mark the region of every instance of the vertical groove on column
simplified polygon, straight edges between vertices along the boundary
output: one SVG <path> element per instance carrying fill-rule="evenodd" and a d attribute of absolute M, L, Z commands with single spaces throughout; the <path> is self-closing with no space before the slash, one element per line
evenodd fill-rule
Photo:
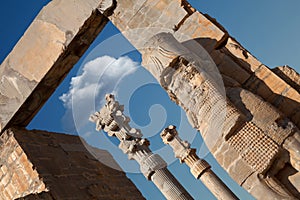
<path fill-rule="evenodd" d="M 215 195 L 217 199 L 222 200 L 228 200 L 237 199 L 237 198 L 228 188 L 216 175 L 211 169 L 208 169 L 201 177 L 200 175 L 200 179 L 211 192 Z"/>
<path fill-rule="evenodd" d="M 168 169 L 164 168 L 159 170 L 158 170 L 152 175 L 151 179 L 155 185 L 159 188 L 166 198 L 170 200 L 189 200 L 193 199 L 188 193 L 181 185 L 176 179 L 169 171 Z"/>

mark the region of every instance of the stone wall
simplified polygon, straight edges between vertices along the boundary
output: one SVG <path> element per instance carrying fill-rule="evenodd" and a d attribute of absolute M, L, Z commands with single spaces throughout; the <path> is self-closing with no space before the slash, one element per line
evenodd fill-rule
<path fill-rule="evenodd" d="M 281 78 L 286 81 L 289 85 L 293 86 L 299 93 L 300 91 L 300 74 L 292 68 L 290 66 L 286 65 L 284 66 L 282 66 L 274 68 L 272 71 L 278 75 Z"/>
<path fill-rule="evenodd" d="M 111 168 L 99 162 L 96 158 L 110 160 L 112 165 L 119 169 L 117 164 L 109 153 L 103 150 L 97 149 L 92 147 L 88 147 L 92 153 L 87 150 L 83 144 L 84 142 L 77 136 L 45 132 L 46 131 L 31 131 L 21 128 L 13 128 L 6 131 L 1 137 L 1 150 L 0 167 L 1 165 L 0 199 L 14 199 L 18 198 L 25 199 L 120 199 L 144 199 L 141 194 L 130 180 L 126 177 L 125 173 Z"/>
<path fill-rule="evenodd" d="M 15 138 L 13 133 L 9 131 L 1 136 L 0 141 L 0 189 L 0 199 L 13 199 L 28 195 L 32 193 L 39 193 L 43 191 L 47 191 L 46 187 L 42 179 L 40 178 L 38 173 L 32 163 L 28 158 L 26 154 Z"/>
<path fill-rule="evenodd" d="M 25 127 L 102 29 L 109 19 L 121 30 L 124 35 L 143 55 L 143 65 L 161 82 L 161 72 L 159 68 L 147 67 L 156 56 L 144 50 L 144 44 L 151 38 L 161 32 L 168 32 L 185 48 L 197 56 L 189 60 L 186 56 L 162 49 L 157 55 L 163 55 L 165 67 L 174 67 L 172 74 L 164 72 L 164 76 L 176 83 L 182 77 L 186 78 L 179 87 L 169 87 L 164 83 L 163 87 L 169 92 L 171 99 L 184 108 L 193 125 L 201 131 L 206 142 L 211 138 L 209 134 L 205 134 L 206 127 L 187 99 L 188 95 L 179 90 L 183 86 L 195 95 L 191 98 L 199 111 L 200 107 L 195 88 L 201 85 L 201 74 L 195 72 L 196 64 L 192 61 L 201 53 L 191 42 L 196 42 L 202 45 L 212 58 L 221 74 L 226 91 L 226 106 L 229 110 L 222 137 L 217 138 L 215 147 L 210 150 L 234 180 L 260 200 L 267 194 L 274 199 L 290 195 L 299 196 L 300 164 L 299 147 L 300 109 L 299 74 L 287 67 L 271 70 L 258 60 L 232 37 L 215 19 L 192 8 L 186 0 L 103 0 L 99 2 L 95 0 L 81 1 L 68 0 L 64 1 L 54 0 L 44 8 L 0 67 L 1 82 L 0 89 L 0 128 L 1 132 L 15 125 Z M 128 197 L 130 189 L 123 190 L 123 184 L 130 185 L 123 173 L 114 172 L 99 163 L 83 149 L 78 137 L 53 134 L 40 131 L 27 131 L 23 129 L 9 129 L 2 137 L 3 158 L 1 162 L 1 181 L 4 198 L 11 197 L 15 198 L 36 192 L 43 192 L 36 195 L 32 194 L 26 198 L 66 198 L 71 195 L 86 195 L 90 197 L 106 199 L 123 196 Z M 110 157 L 104 152 L 98 151 L 102 159 Z M 23 183 L 19 182 L 22 172 L 27 182 Z M 166 41 L 166 44 L 173 49 L 175 43 Z M 210 105 L 204 105 L 205 109 L 210 110 Z M 207 83 L 206 87 L 212 87 L 211 83 Z M 116 177 L 122 177 L 122 183 Z M 136 194 L 135 187 L 130 187 Z M 207 67 L 204 71 L 211 73 Z M 8 165 L 12 170 L 7 172 Z M 163 64 L 157 62 L 154 66 Z M 217 103 L 218 98 L 214 96 Z"/>
<path fill-rule="evenodd" d="M 22 37 L 0 66 L 0 131 L 2 132 L 5 128 L 16 125 L 19 126 L 26 126 L 31 120 L 71 69 L 73 67 L 104 27 L 108 21 L 97 9 L 100 1 L 94 0 L 88 0 L 84 1 L 76 0 L 54 0 L 42 9 L 36 18 L 28 28 Z"/>

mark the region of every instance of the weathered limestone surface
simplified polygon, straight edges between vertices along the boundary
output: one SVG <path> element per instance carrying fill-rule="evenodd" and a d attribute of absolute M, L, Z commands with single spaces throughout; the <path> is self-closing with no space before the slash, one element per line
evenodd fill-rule
<path fill-rule="evenodd" d="M 290 66 L 287 65 L 283 66 L 277 67 L 271 70 L 275 73 L 290 85 L 299 92 L 300 92 L 300 74 L 292 68 Z"/>
<path fill-rule="evenodd" d="M 44 191 L 48 191 L 43 181 L 39 176 L 37 171 L 18 142 L 15 138 L 13 132 L 7 132 L 1 136 L 0 141 L 0 200 L 10 199 L 14 199 L 28 195 L 34 193 L 39 193 Z"/>
<path fill-rule="evenodd" d="M 54 0 L 44 7 L 16 45 L 12 51 L 3 62 L 0 67 L 0 130 L 13 125 L 26 126 L 44 103 L 50 96 L 69 71 L 82 55 L 106 24 L 108 19 L 101 14 L 97 9 L 99 2 L 98 0 L 89 0 L 85 1 L 75 0 Z"/>
<path fill-rule="evenodd" d="M 0 199 L 14 199 L 18 198 L 25 199 L 144 199 L 141 194 L 130 180 L 126 177 L 125 173 L 111 168 L 98 161 L 94 156 L 103 159 L 111 160 L 111 165 L 115 165 L 116 169 L 119 168 L 112 157 L 108 152 L 94 148 L 89 147 L 94 155 L 92 155 L 85 147 L 82 140 L 77 136 L 45 132 L 46 131 L 30 131 L 20 128 L 13 128 L 7 130 L 1 137 L 1 164 Z"/>
<path fill-rule="evenodd" d="M 239 87 L 235 88 L 226 87 L 226 95 L 224 95 L 217 79 L 213 78 L 214 74 L 209 65 L 205 65 L 207 57 L 199 48 L 198 54 L 191 53 L 187 47 L 180 43 L 170 34 L 164 33 L 160 33 L 147 42 L 143 51 L 143 66 L 147 68 L 166 90 L 170 95 L 171 99 L 180 105 L 186 111 L 189 120 L 192 125 L 199 130 L 212 153 L 223 167 L 231 176 L 235 181 L 249 191 L 255 198 L 262 199 L 267 194 L 270 199 L 293 199 L 300 194 L 294 191 L 290 186 L 278 181 L 274 175 L 283 168 L 285 163 L 290 163 L 296 171 L 299 171 L 299 151 L 300 145 L 298 136 L 299 132 L 298 128 L 288 119 L 275 108 L 256 95 Z M 218 130 L 222 129 L 220 134 L 215 134 Z M 258 180 L 247 180 L 251 177 Z M 289 157 L 283 156 L 288 153 Z"/>
<path fill-rule="evenodd" d="M 253 56 L 234 39 L 227 32 L 215 19 L 196 11 L 185 1 L 166 1 L 135 0 L 135 9 L 128 9 L 130 5 L 122 1 L 116 1 L 102 0 L 108 4 L 115 5 L 115 10 L 108 16 L 135 47 L 140 50 L 143 55 L 143 64 L 168 92 L 172 100 L 184 108 L 192 125 L 199 129 L 206 143 L 210 148 L 211 138 L 215 139 L 216 145 L 210 149 L 219 162 L 233 178 L 237 182 L 242 185 L 257 198 L 264 198 L 264 194 L 269 194 L 270 199 L 290 198 L 294 195 L 299 197 L 299 190 L 296 175 L 291 178 L 293 168 L 299 174 L 299 156 L 300 141 L 299 137 L 300 117 L 300 95 L 298 89 L 299 75 L 289 72 L 290 79 L 283 78 L 279 73 L 276 74 Z M 201 62 L 196 56 L 200 56 L 202 60 L 210 60 L 202 56 L 204 51 L 192 42 L 201 44 L 210 55 L 220 71 L 226 89 L 224 93 L 213 67 L 207 62 Z M 182 44 L 183 48 L 175 42 L 166 40 L 162 37 L 157 37 L 156 43 L 142 45 L 150 38 L 162 32 L 169 32 Z M 209 127 L 217 127 L 216 124 L 223 125 L 222 134 L 216 136 Z M 162 21 L 166 12 L 176 14 Z M 226 108 L 226 117 L 221 111 Z M 280 182 L 275 176 L 280 173 Z M 288 171 L 285 175 L 281 174 L 284 170 Z M 209 104 L 205 97 L 210 97 Z M 284 182 L 282 176 L 289 180 Z M 288 169 L 288 165 L 292 165 L 292 169 Z M 224 119 L 224 124 L 219 123 Z M 265 176 L 272 176 L 266 179 Z M 144 14 L 140 14 L 142 9 Z M 197 68 L 197 64 L 202 70 Z M 151 29 L 147 27 L 156 27 Z"/>
<path fill-rule="evenodd" d="M 111 0 L 104 0 L 101 2 L 106 2 L 106 4 L 116 5 L 114 12 L 111 12 L 110 15 L 106 15 L 118 29 L 119 28 L 122 33 L 137 49 L 142 48 L 144 43 L 154 35 L 160 32 L 163 32 L 177 30 L 181 25 L 195 10 L 187 4 L 182 3 L 186 1 L 176 0 L 134 0 L 136 1 L 127 0 L 117 1 L 115 2 Z M 183 8 L 178 10 L 182 4 Z"/>
<path fill-rule="evenodd" d="M 174 151 L 175 157 L 179 159 L 181 163 L 186 163 L 189 167 L 191 172 L 196 179 L 200 179 L 204 184 L 215 196 L 219 200 L 231 200 L 238 199 L 226 185 L 219 178 L 212 170 L 210 165 L 203 159 L 199 158 L 196 153 L 196 149 L 190 148 L 190 144 L 186 141 L 182 141 L 178 134 L 175 126 L 171 125 L 169 127 L 164 129 L 160 135 L 162 139 L 165 144 L 169 144 Z"/>
<path fill-rule="evenodd" d="M 300 128 L 300 109 L 299 105 L 300 99 L 300 94 L 294 88 L 289 85 L 275 74 L 268 68 L 264 65 L 262 65 L 256 69 L 251 77 L 244 85 L 245 88 L 256 94 L 257 94 L 277 108 L 282 112 L 289 118 Z"/>
<path fill-rule="evenodd" d="M 115 8 L 114 12 L 110 12 L 106 15 L 123 33 L 126 38 L 138 49 L 142 49 L 145 42 L 154 35 L 160 32 L 169 32 L 174 34 L 175 38 L 181 42 L 193 39 L 201 44 L 210 54 L 216 63 L 221 73 L 230 77 L 236 80 L 245 88 L 256 94 L 257 94 L 276 107 L 288 117 L 300 128 L 300 111 L 299 109 L 300 95 L 294 87 L 290 85 L 265 66 L 252 55 L 233 38 L 227 32 L 216 20 L 207 15 L 200 13 L 190 6 L 186 0 L 179 0 L 173 1 L 169 0 L 159 1 L 141 0 L 129 1 L 122 1 L 102 0 L 107 7 Z M 290 105 L 287 110 L 286 104 Z M 239 76 L 234 75 L 239 72 Z M 103 6 L 102 10 L 107 9 Z"/>
<path fill-rule="evenodd" d="M 205 141 L 218 161 L 237 183 L 241 185 L 258 199 L 272 199 L 291 199 L 293 195 L 299 198 L 300 142 L 300 109 L 299 74 L 287 67 L 271 70 L 260 62 L 232 37 L 227 32 L 215 19 L 196 11 L 184 0 L 91 0 L 85 1 L 75 0 L 54 0 L 44 8 L 0 67 L 0 130 L 2 131 L 14 125 L 25 126 L 44 103 L 108 21 L 107 16 L 118 27 L 132 44 L 143 53 L 143 64 L 162 84 L 168 91 L 171 98 L 185 109 L 191 123 L 200 130 Z M 47 167 L 50 163 L 49 159 L 39 159 L 39 152 L 43 146 L 40 141 L 32 142 L 36 136 L 25 130 L 19 130 L 30 136 L 21 151 L 7 155 L 8 160 L 18 158 L 10 164 L 22 167 L 40 164 L 44 180 L 36 179 L 35 173 L 41 174 L 36 168 L 25 172 L 31 174 L 26 180 L 37 180 L 37 186 L 32 187 L 30 182 L 16 190 L 9 184 L 1 187 L 9 191 L 4 194 L 17 197 L 25 191 L 45 191 L 37 195 L 41 198 L 53 198 L 50 187 L 50 193 L 45 190 L 60 178 L 60 195 L 65 195 L 61 189 L 67 185 L 65 176 L 60 174 L 49 179 L 48 173 L 57 166 Z M 161 32 L 170 32 L 179 43 L 166 42 L 168 48 L 160 48 L 160 53 L 143 49 L 145 42 Z M 53 149 L 52 155 L 56 153 L 67 152 L 69 156 L 83 155 L 72 151 L 78 147 L 72 144 L 62 145 L 49 142 L 50 137 L 38 138 Z M 221 75 L 215 73 L 214 68 L 207 62 L 202 62 L 203 49 L 196 48 L 195 42 L 201 44 L 210 55 L 220 71 Z M 220 135 L 216 138 L 211 134 L 219 125 L 225 119 Z M 105 192 L 107 188 L 97 188 L 89 188 L 89 194 L 97 195 L 99 190 Z M 211 121 L 201 118 L 205 113 L 214 113 Z M 209 104 L 204 103 L 207 99 L 199 99 L 200 95 L 213 97 Z M 28 162 L 18 163 L 24 153 L 29 158 Z M 7 145 L 8 152 L 18 151 L 14 147 Z M 182 46 L 187 50 L 188 54 L 177 49 Z M 7 177 L 2 175 L 0 183 L 7 181 Z M 207 75 L 213 79 L 206 82 Z M 27 151 L 36 153 L 27 153 L 25 148 L 29 144 Z M 8 176 L 16 176 L 13 171 Z M 103 14 L 98 13 L 98 4 L 100 10 Z M 201 66 L 205 69 L 199 73 Z M 223 81 L 226 89 L 222 88 Z M 227 113 L 221 112 L 226 108 Z M 4 143 L 10 139 L 3 139 Z M 45 177 L 52 181 L 47 182 Z M 31 195 L 29 199 L 37 196 Z"/>

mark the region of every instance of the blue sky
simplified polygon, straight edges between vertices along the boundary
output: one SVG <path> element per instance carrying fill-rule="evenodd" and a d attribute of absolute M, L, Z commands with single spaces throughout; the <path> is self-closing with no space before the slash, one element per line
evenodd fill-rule
<path fill-rule="evenodd" d="M 191 176 L 187 167 L 178 163 L 173 157 L 171 150 L 163 145 L 158 134 L 164 127 L 171 123 L 177 125 L 183 138 L 192 142 L 193 147 L 204 147 L 199 133 L 192 129 L 187 122 L 184 114 L 180 108 L 168 100 L 166 93 L 160 88 L 152 76 L 139 65 L 140 55 L 112 25 L 108 24 L 89 49 L 48 101 L 29 126 L 30 129 L 40 129 L 58 132 L 67 132 L 73 134 L 78 134 L 86 139 L 91 145 L 109 149 L 120 164 L 128 172 L 132 172 L 127 174 L 136 184 L 147 199 L 164 199 L 158 190 L 140 174 L 136 173 L 138 168 L 134 161 L 129 161 L 118 149 L 115 141 L 102 134 L 94 131 L 95 126 L 87 121 L 86 116 L 91 112 L 99 109 L 101 100 L 106 92 L 115 92 L 121 104 L 125 104 L 125 113 L 133 119 L 131 125 L 142 130 L 144 136 L 150 138 L 152 150 L 162 155 L 170 163 L 169 168 L 195 199 L 215 199 L 208 190 Z M 298 36 L 300 31 L 300 16 L 299 12 L 300 2 L 296 0 L 290 0 L 286 3 L 278 0 L 254 1 L 204 1 L 191 0 L 192 5 L 202 12 L 207 13 L 214 17 L 247 49 L 262 62 L 271 68 L 287 64 L 300 71 L 300 40 Z M 1 47 L 0 56 L 1 63 L 6 57 L 38 12 L 49 1 L 20 1 L 1 1 L 0 36 L 0 43 Z M 250 199 L 252 198 L 235 184 L 204 148 L 200 153 L 209 161 L 215 171 L 241 199 Z M 99 78 L 91 79 L 89 75 L 93 73 L 97 65 L 104 62 L 111 63 L 108 69 L 103 68 L 99 69 Z M 106 71 L 116 69 L 121 65 L 130 71 L 125 77 L 126 71 L 117 70 L 112 78 Z M 84 84 L 77 84 L 81 81 L 89 86 L 94 84 L 93 93 L 86 96 L 87 89 Z M 85 93 L 77 97 L 70 92 L 70 83 L 75 91 Z M 70 96 L 75 98 L 70 101 Z M 87 97 L 82 99 L 78 97 Z"/>

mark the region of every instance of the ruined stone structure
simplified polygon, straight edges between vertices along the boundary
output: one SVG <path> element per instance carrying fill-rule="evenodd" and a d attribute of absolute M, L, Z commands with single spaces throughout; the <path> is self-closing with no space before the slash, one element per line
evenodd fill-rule
<path fill-rule="evenodd" d="M 186 141 L 182 141 L 179 136 L 175 126 L 171 125 L 161 133 L 161 137 L 164 143 L 170 145 L 174 151 L 175 157 L 179 159 L 181 163 L 186 163 L 190 168 L 191 172 L 196 179 L 200 179 L 210 191 L 214 194 L 217 199 L 222 200 L 227 200 L 238 199 L 231 191 L 219 178 L 211 169 L 211 167 L 205 160 L 198 157 L 196 153 L 196 149 L 190 148 L 190 144 Z"/>
<path fill-rule="evenodd" d="M 30 199 L 134 199 L 144 199 L 132 182 L 128 180 L 125 173 L 110 168 L 100 163 L 96 158 L 106 159 L 114 161 L 108 152 L 93 148 L 94 155 L 90 154 L 79 137 L 40 131 L 29 131 L 25 129 L 28 124 L 73 66 L 80 58 L 108 21 L 97 9 L 99 1 L 52 1 L 41 11 L 12 51 L 2 63 L 0 69 L 0 129 L 1 133 L 0 146 L 1 159 L 0 166 L 0 199 L 6 200 L 19 198 Z M 112 164 L 117 168 L 116 163 Z"/>
<path fill-rule="evenodd" d="M 185 109 L 189 118 L 190 123 L 201 132 L 205 141 L 209 141 L 207 144 L 213 154 L 219 162 L 228 172 L 236 182 L 240 184 L 251 193 L 254 197 L 261 198 L 266 194 L 272 199 L 291 199 L 295 198 L 293 194 L 293 185 L 297 187 L 298 182 L 296 177 L 295 182 L 290 182 L 291 185 L 284 185 L 274 176 L 287 164 L 291 166 L 294 170 L 298 171 L 299 149 L 298 137 L 299 131 L 297 128 L 288 118 L 284 118 L 275 108 L 252 93 L 239 87 L 227 86 L 225 95 L 229 98 L 224 97 L 218 81 L 213 78 L 210 78 L 215 75 L 200 62 L 204 57 L 200 54 L 192 54 L 188 48 L 178 42 L 171 34 L 165 33 L 160 33 L 152 38 L 147 45 L 150 45 L 145 49 L 144 60 L 151 62 L 150 58 L 155 56 L 155 59 L 161 61 L 143 66 L 150 67 L 154 75 L 168 92 L 171 98 Z M 214 127 L 214 122 L 220 125 L 221 134 L 217 135 L 214 134 L 218 127 Z M 167 57 L 163 52 L 169 52 Z M 295 190 L 295 196 L 299 195 Z M 226 109 L 226 113 L 221 112 Z"/>
<path fill-rule="evenodd" d="M 300 145 L 299 129 L 300 125 L 300 75 L 287 66 L 271 70 L 259 61 L 235 40 L 216 20 L 205 14 L 200 13 L 190 6 L 186 0 L 87 0 L 83 1 L 65 0 L 53 0 L 41 11 L 9 55 L 0 66 L 0 106 L 1 156 L 8 158 L 1 161 L 1 191 L 2 198 L 17 198 L 23 195 L 33 199 L 37 196 L 29 194 L 36 192 L 43 192 L 38 194 L 51 199 L 65 196 L 60 189 L 55 189 L 51 181 L 64 183 L 64 177 L 53 172 L 55 165 L 48 166 L 47 160 L 43 159 L 43 153 L 40 158 L 35 152 L 42 147 L 48 147 L 49 151 L 43 151 L 48 158 L 58 153 L 68 157 L 68 163 L 76 162 L 76 158 L 70 155 L 86 153 L 72 152 L 74 145 L 64 145 L 66 138 L 77 138 L 47 133 L 53 140 L 44 139 L 30 146 L 28 142 L 22 142 L 26 137 L 30 141 L 40 137 L 47 137 L 42 132 L 36 133 L 24 129 L 70 70 L 107 23 L 109 19 L 142 54 L 144 67 L 149 70 L 166 90 L 172 99 L 185 110 L 191 124 L 200 131 L 211 152 L 220 164 L 237 183 L 243 187 L 257 199 L 288 199 L 299 198 L 300 184 L 300 157 L 299 153 Z M 96 183 L 87 181 L 87 185 L 81 187 L 82 195 L 100 195 L 99 189 Z M 129 189 L 123 190 L 114 180 L 101 190 L 112 189 L 110 193 L 125 197 Z M 133 199 L 142 198 L 122 172 L 114 175 L 123 181 L 138 195 Z M 96 178 L 100 183 L 106 180 L 104 176 L 99 177 L 100 171 L 91 171 L 98 174 Z M 19 176 L 26 176 L 27 182 L 21 185 Z M 79 178 L 87 179 L 79 169 L 75 174 L 81 174 Z M 7 165 L 20 166 L 16 170 L 13 166 L 7 172 Z M 102 168 L 99 163 L 95 163 L 91 166 Z M 91 160 L 84 156 L 79 159 Z M 51 171 L 44 174 L 43 169 Z M 215 65 L 220 73 L 216 73 Z M 96 198 L 108 198 L 96 196 Z"/>
<path fill-rule="evenodd" d="M 99 131 L 103 129 L 110 136 L 114 136 L 118 138 L 120 142 L 119 147 L 126 155 L 127 153 L 130 160 L 134 160 L 139 163 L 141 171 L 148 180 L 151 180 L 168 200 L 189 200 L 193 199 L 189 194 L 176 179 L 167 169 L 167 163 L 157 154 L 153 154 L 149 148 L 150 143 L 147 139 L 143 139 L 140 130 L 134 129 L 136 128 L 131 128 L 129 124 L 130 118 L 123 114 L 124 109 L 124 105 L 119 105 L 119 101 L 115 101 L 114 96 L 108 94 L 106 97 L 106 102 L 105 106 L 93 115 L 91 115 L 90 120 L 96 123 L 96 129 Z"/>
<path fill-rule="evenodd" d="M 143 59 L 142 65 L 154 76 L 167 91 L 171 99 L 185 110 L 192 125 L 200 131 L 212 154 L 233 179 L 258 199 L 288 199 L 299 198 L 299 155 L 300 143 L 299 136 L 300 114 L 299 107 L 300 97 L 297 85 L 300 75 L 293 73 L 295 75 L 289 79 L 286 70 L 279 70 L 281 75 L 276 74 L 261 63 L 227 33 L 225 29 L 213 19 L 208 16 L 196 11 L 185 0 L 171 1 L 113 1 L 105 0 L 102 5 L 101 10 L 115 10 L 108 13 L 103 12 L 123 33 L 130 42 L 142 53 Z M 206 52 L 211 56 L 221 75 L 216 72 Z M 214 134 L 219 124 L 220 134 Z M 200 47 L 193 44 L 200 43 L 205 48 Z M 282 74 L 287 78 L 283 79 Z"/>
<path fill-rule="evenodd" d="M 119 170 L 120 168 L 108 152 L 91 147 L 87 148 L 87 144 L 84 145 L 82 140 L 77 136 L 53 133 L 42 131 L 29 131 L 23 128 L 10 128 L 3 133 L 0 139 L 0 167 L 0 199 L 3 200 L 15 199 L 19 198 L 28 200 L 41 199 L 140 199 L 144 199 L 140 193 L 124 173 Z M 113 169 L 99 162 L 99 160 L 106 160 L 116 169 Z"/>

